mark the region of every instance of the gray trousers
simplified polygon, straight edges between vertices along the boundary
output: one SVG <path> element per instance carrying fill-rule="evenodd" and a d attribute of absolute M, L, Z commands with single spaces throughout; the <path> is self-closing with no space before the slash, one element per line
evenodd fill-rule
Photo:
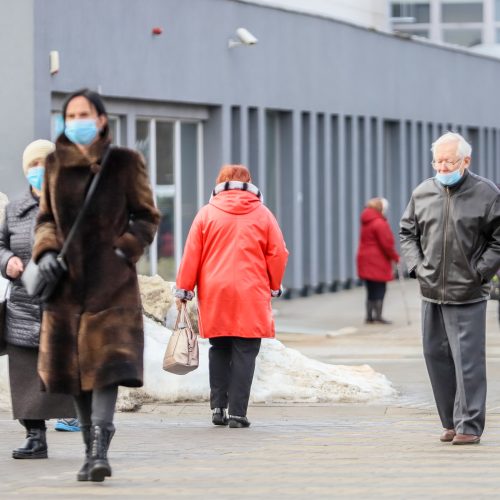
<path fill-rule="evenodd" d="M 483 432 L 485 421 L 486 389 L 485 332 L 487 301 L 460 305 L 443 305 L 422 301 L 422 322 L 424 355 L 439 415 L 444 428 L 453 429 L 458 433 L 479 435 Z"/>

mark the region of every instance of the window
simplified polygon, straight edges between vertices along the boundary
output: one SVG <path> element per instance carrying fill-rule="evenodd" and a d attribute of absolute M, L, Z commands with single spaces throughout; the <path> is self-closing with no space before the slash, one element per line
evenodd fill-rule
<path fill-rule="evenodd" d="M 496 43 L 499 43 L 500 45 L 500 28 L 497 28 L 496 31 Z"/>
<path fill-rule="evenodd" d="M 500 21 L 500 0 L 495 0 L 495 17 L 496 21 Z M 498 32 L 497 34 L 497 41 L 498 39 Z"/>
<path fill-rule="evenodd" d="M 193 220 L 202 201 L 198 187 L 203 184 L 201 177 L 201 126 L 199 122 L 178 121 L 162 119 L 139 118 L 136 122 L 136 139 L 135 148 L 140 151 L 146 160 L 156 199 L 156 204 L 160 214 L 160 222 L 155 241 L 136 266 L 140 274 L 158 274 L 167 281 L 174 281 L 177 267 L 181 256 L 184 243 Z"/>
<path fill-rule="evenodd" d="M 113 144 L 118 145 L 122 144 L 121 137 L 121 131 L 122 133 L 121 124 L 121 120 L 119 116 L 113 115 L 108 115 L 108 125 L 109 127 L 111 140 Z"/>
<path fill-rule="evenodd" d="M 478 45 L 482 43 L 482 33 L 480 29 L 444 29 L 443 32 L 443 38 L 445 42 L 453 44 L 461 45 L 467 47 L 472 47 Z"/>
<path fill-rule="evenodd" d="M 391 14 L 393 18 L 414 18 L 414 23 L 430 23 L 430 6 L 429 2 L 393 2 L 392 7 Z M 397 19 L 393 21 L 397 23 Z"/>
<path fill-rule="evenodd" d="M 442 3 L 442 11 L 441 11 L 443 23 L 458 23 L 479 22 L 483 22 L 483 4 L 482 0 L 466 2 L 460 2 L 456 0 L 444 0 Z"/>
<path fill-rule="evenodd" d="M 170 122 L 156 121 L 156 135 L 156 185 L 174 185 L 174 123 Z"/>
<path fill-rule="evenodd" d="M 61 113 L 59 112 L 52 112 L 51 117 L 51 142 L 55 142 L 60 134 L 64 131 L 64 121 Z"/>
<path fill-rule="evenodd" d="M 156 239 L 156 245 L 158 273 L 161 277 L 169 281 L 174 281 L 176 272 L 175 261 L 175 209 L 174 149 L 174 123 L 167 121 L 155 121 L 155 149 L 156 171 L 156 184 L 155 188 L 157 204 L 161 217 Z"/>
<path fill-rule="evenodd" d="M 135 149 L 141 153 L 145 160 L 148 167 L 150 163 L 150 146 L 151 142 L 150 137 L 150 122 L 146 120 L 136 120 L 136 132 Z M 150 252 L 146 250 L 145 252 L 137 264 L 137 270 L 139 274 L 151 274 L 151 265 Z"/>

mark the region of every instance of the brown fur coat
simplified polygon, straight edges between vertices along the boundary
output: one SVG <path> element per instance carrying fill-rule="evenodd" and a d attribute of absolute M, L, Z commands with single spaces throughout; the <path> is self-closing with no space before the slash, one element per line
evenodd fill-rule
<path fill-rule="evenodd" d="M 159 220 L 159 213 L 155 207 L 144 163 L 135 151 L 114 147 L 88 209 L 69 248 L 66 260 L 68 272 L 54 295 L 46 305 L 42 321 L 38 370 L 45 390 L 72 394 L 116 384 L 134 387 L 142 386 L 144 339 L 141 304 L 135 267 L 146 246 L 152 242 Z M 43 253 L 50 250 L 59 251 L 81 207 L 93 173 L 99 170 L 101 158 L 108 143 L 104 138 L 92 145 L 87 156 L 62 135 L 57 142 L 56 151 L 47 158 L 45 179 L 37 224 L 33 256 L 36 262 Z M 117 247 L 127 256 L 127 260 L 115 253 Z"/>

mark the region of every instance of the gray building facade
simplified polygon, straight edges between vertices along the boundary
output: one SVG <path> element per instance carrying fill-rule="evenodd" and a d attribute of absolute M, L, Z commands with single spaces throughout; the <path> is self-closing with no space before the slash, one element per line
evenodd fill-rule
<path fill-rule="evenodd" d="M 414 185 L 432 175 L 430 145 L 443 131 L 452 129 L 464 134 L 474 146 L 472 170 L 500 183 L 500 92 L 500 61 L 423 42 L 407 40 L 333 20 L 230 0 L 2 0 L 0 7 L 0 59 L 3 76 L 0 82 L 0 135 L 3 145 L 0 151 L 0 190 L 13 197 L 26 188 L 21 169 L 21 154 L 27 143 L 36 138 L 54 138 L 61 126 L 60 106 L 66 94 L 84 86 L 100 91 L 106 101 L 115 143 L 141 150 L 146 158 L 162 220 L 157 238 L 138 268 L 173 280 L 189 226 L 198 208 L 208 201 L 218 169 L 225 163 L 245 163 L 280 223 L 291 254 L 284 284 L 292 295 L 331 290 L 349 285 L 356 279 L 355 256 L 359 233 L 359 215 L 368 197 L 385 196 L 391 203 L 389 218 L 394 231 Z M 243 26 L 259 39 L 256 45 L 228 48 L 228 40 Z M 49 52 L 58 51 L 61 66 L 57 74 L 49 74 Z M 158 36 L 151 32 L 156 26 L 164 31 Z"/>

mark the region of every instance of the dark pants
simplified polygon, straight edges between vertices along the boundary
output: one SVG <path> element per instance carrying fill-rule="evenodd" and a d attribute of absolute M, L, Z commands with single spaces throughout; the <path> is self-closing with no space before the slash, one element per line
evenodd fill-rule
<path fill-rule="evenodd" d="M 365 284 L 367 291 L 368 300 L 373 301 L 379 300 L 383 300 L 386 292 L 386 282 L 384 282 L 365 280 Z"/>
<path fill-rule="evenodd" d="M 92 391 L 86 391 L 74 397 L 75 405 L 79 421 L 82 426 L 99 425 L 105 427 L 112 427 L 118 391 L 118 386 L 110 386 L 100 389 L 96 389 Z"/>
<path fill-rule="evenodd" d="M 260 349 L 261 338 L 224 337 L 210 338 L 209 363 L 209 369 L 211 394 L 210 398 L 211 408 L 228 408 L 229 415 L 240 416 L 246 416 L 251 387 L 255 368 L 255 361 Z"/>
<path fill-rule="evenodd" d="M 444 428 L 455 429 L 457 433 L 481 435 L 483 431 L 485 422 L 486 383 L 485 342 L 486 301 L 460 305 L 443 305 L 422 301 L 422 322 L 424 355 L 439 415 Z"/>

